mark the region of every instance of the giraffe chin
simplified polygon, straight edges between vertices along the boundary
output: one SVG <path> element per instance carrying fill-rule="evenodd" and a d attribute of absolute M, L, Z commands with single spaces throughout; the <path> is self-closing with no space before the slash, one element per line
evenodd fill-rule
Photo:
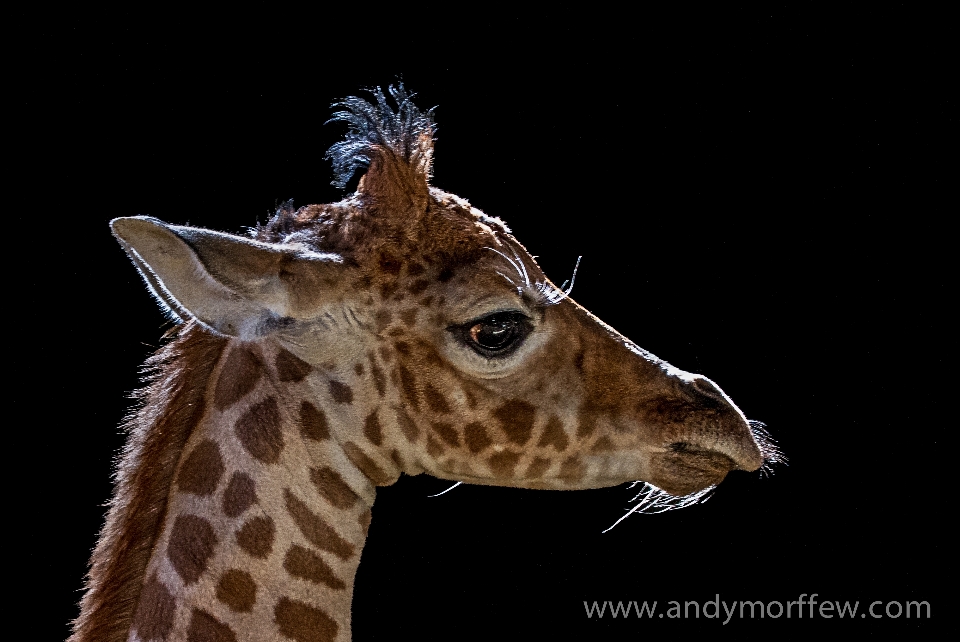
<path fill-rule="evenodd" d="M 728 455 L 714 451 L 685 449 L 656 455 L 651 463 L 652 473 L 646 481 L 675 496 L 688 495 L 718 484 L 726 477 L 727 473 L 740 467 Z"/>

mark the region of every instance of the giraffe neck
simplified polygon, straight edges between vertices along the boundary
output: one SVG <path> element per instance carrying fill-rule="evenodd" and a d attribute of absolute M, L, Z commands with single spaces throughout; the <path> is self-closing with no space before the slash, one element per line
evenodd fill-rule
<path fill-rule="evenodd" d="M 166 514 L 145 573 L 143 588 L 128 640 L 262 640 L 335 641 L 350 640 L 350 613 L 354 579 L 370 521 L 376 480 L 370 480 L 371 469 L 383 474 L 389 463 L 377 463 L 350 438 L 359 412 L 349 383 L 336 373 L 319 373 L 277 344 L 233 342 L 227 347 L 208 385 L 206 407 L 183 452 L 170 489 Z"/>

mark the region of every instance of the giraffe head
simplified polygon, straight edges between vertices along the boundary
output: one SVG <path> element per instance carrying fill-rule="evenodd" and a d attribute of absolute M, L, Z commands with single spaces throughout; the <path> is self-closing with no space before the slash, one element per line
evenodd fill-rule
<path fill-rule="evenodd" d="M 349 124 L 349 134 L 330 151 L 341 186 L 360 165 L 368 167 L 355 194 L 336 204 L 281 208 L 249 237 L 172 225 L 147 217 L 116 219 L 112 229 L 159 301 L 177 319 L 196 319 L 211 331 L 257 349 L 261 359 L 273 360 L 280 380 L 302 384 L 323 417 L 302 422 L 321 421 L 373 486 L 393 483 L 402 471 L 480 484 L 559 489 L 603 487 L 641 479 L 679 496 L 718 484 L 730 470 L 757 470 L 772 452 L 732 401 L 709 379 L 673 367 L 640 348 L 574 302 L 546 276 L 501 220 L 484 214 L 464 200 L 429 186 L 434 127 L 431 112 L 419 112 L 401 87 L 392 90 L 396 109 L 378 89 L 374 105 L 357 98 L 346 99 L 335 118 Z"/>

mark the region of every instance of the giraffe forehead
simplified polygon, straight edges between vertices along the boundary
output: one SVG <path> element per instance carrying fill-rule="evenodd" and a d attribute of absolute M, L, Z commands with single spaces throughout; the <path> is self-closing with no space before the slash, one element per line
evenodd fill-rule
<path fill-rule="evenodd" d="M 269 242 L 303 244 L 321 251 L 342 254 L 368 273 L 383 277 L 407 275 L 415 277 L 431 266 L 436 267 L 442 281 L 444 269 L 477 262 L 484 247 L 502 248 L 501 238 L 510 234 L 509 228 L 499 219 L 486 215 L 463 199 L 431 187 L 425 212 L 415 218 L 409 212 L 380 208 L 369 212 L 363 200 L 353 197 L 331 205 L 309 205 L 296 209 L 281 209 L 268 225 L 257 229 L 257 239 Z"/>

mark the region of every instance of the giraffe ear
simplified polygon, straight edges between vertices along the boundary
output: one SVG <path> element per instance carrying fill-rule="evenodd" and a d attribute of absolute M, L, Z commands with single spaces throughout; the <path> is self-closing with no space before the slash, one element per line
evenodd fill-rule
<path fill-rule="evenodd" d="M 265 243 L 243 237 L 197 228 L 170 225 L 150 217 L 127 217 L 111 220 L 112 231 L 143 277 L 148 287 L 164 308 L 177 319 L 194 318 L 219 333 L 234 336 L 250 337 L 265 334 L 283 320 L 302 316 L 318 303 L 318 295 L 329 291 L 340 279 L 342 260 L 338 255 L 316 253 L 296 247 Z"/>

